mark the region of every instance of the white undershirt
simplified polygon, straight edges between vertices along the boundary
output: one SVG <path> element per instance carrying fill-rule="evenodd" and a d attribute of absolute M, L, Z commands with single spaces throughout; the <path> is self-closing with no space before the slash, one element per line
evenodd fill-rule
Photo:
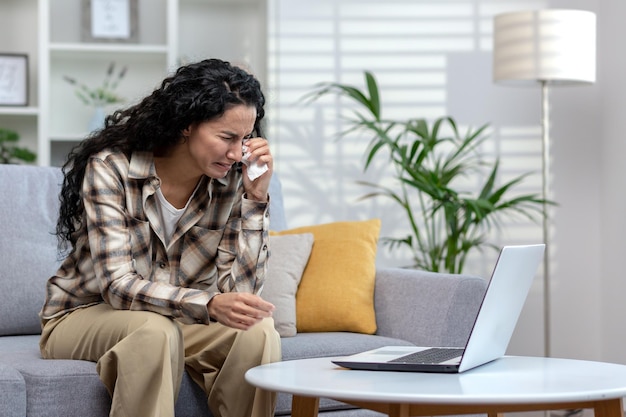
<path fill-rule="evenodd" d="M 191 195 L 184 208 L 178 209 L 171 204 L 164 196 L 160 188 L 158 188 L 156 192 L 157 198 L 157 206 L 160 214 L 164 232 L 165 246 L 168 247 L 177 225 L 180 219 L 184 213 L 195 192 Z"/>

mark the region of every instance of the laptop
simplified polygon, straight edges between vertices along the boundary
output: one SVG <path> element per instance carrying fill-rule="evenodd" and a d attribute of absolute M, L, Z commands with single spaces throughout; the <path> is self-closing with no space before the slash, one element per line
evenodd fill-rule
<path fill-rule="evenodd" d="M 332 360 L 335 364 L 349 369 L 366 370 L 426 372 L 447 373 L 460 373 L 502 357 L 505 353 L 520 315 L 538 267 L 542 260 L 545 248 L 544 244 L 531 245 L 504 246 L 501 250 L 467 343 L 465 347 L 437 347 L 387 346 Z"/>

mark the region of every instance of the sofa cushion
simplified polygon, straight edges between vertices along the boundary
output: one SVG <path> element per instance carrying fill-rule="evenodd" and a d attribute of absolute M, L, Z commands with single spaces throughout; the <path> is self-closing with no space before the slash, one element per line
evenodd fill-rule
<path fill-rule="evenodd" d="M 343 331 L 372 334 L 376 331 L 376 323 L 374 307 L 374 292 L 376 268 L 375 261 L 381 223 L 379 218 L 365 221 L 350 221 L 330 223 L 286 230 L 278 233 L 278 235 L 308 233 L 314 234 L 314 243 L 310 258 L 300 283 L 296 297 L 297 332 L 316 332 Z"/>
<path fill-rule="evenodd" d="M 313 246 L 313 234 L 300 234 L 277 236 L 270 236 L 270 248 L 271 254 L 265 284 L 261 295 L 266 300 L 275 305 L 273 316 L 275 327 L 281 337 L 290 337 L 296 335 L 296 293 Z"/>
<path fill-rule="evenodd" d="M 45 296 L 45 281 L 57 270 L 59 263 L 56 239 L 54 235 L 58 210 L 58 198 L 59 186 L 62 180 L 60 169 L 28 166 L 8 165 L 0 165 L 0 207 L 0 232 L 3 236 L 0 240 L 0 252 L 3 260 L 0 275 L 0 335 L 35 334 L 40 332 L 40 323 L 38 313 L 43 304 Z"/>
<path fill-rule="evenodd" d="M 0 409 L 3 417 L 24 417 L 26 414 L 26 389 L 24 380 L 21 374 L 10 365 L 0 363 Z"/>
<path fill-rule="evenodd" d="M 10 336 L 0 337 L 0 409 L 4 414 L 4 368 L 9 367 L 20 378 L 25 389 L 23 411 L 18 415 L 22 417 L 26 415 L 26 402 L 28 401 L 29 417 L 62 417 L 83 415 L 93 417 L 108 417 L 110 410 L 110 397 L 104 385 L 100 380 L 96 371 L 96 363 L 78 360 L 46 360 L 41 358 L 38 345 L 39 335 L 29 335 L 27 336 Z M 176 417 L 194 417 L 198 415 L 212 416 L 208 410 L 206 396 L 200 387 L 185 373 L 182 382 L 176 408 Z M 21 397 L 17 396 L 11 400 L 21 410 L 19 402 Z"/>
<path fill-rule="evenodd" d="M 376 281 L 375 302 L 378 329 L 377 334 L 406 340 L 420 346 L 465 346 L 486 290 L 487 281 L 479 277 L 441 273 L 405 268 L 382 268 L 377 271 Z"/>

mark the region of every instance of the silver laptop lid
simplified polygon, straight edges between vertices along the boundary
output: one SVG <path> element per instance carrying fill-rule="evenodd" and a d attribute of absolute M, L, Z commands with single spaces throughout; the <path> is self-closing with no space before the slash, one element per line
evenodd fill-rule
<path fill-rule="evenodd" d="M 500 253 L 489 284 L 471 333 L 459 369 L 459 373 L 498 358 L 504 355 L 509 343 L 528 294 L 538 267 L 542 260 L 545 248 L 545 244 L 509 246 L 503 247 Z"/>

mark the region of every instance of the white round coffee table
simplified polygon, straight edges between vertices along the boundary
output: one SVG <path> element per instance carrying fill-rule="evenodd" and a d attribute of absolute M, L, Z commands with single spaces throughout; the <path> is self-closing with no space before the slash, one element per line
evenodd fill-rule
<path fill-rule="evenodd" d="M 374 410 L 396 417 L 486 413 L 494 416 L 499 413 L 544 410 L 591 408 L 597 417 L 623 417 L 622 397 L 626 396 L 626 365 L 566 359 L 508 356 L 460 374 L 441 374 L 347 370 L 333 364 L 330 357 L 279 362 L 253 368 L 246 373 L 246 380 L 253 385 L 274 392 L 283 392 L 293 394 L 292 417 L 317 417 L 319 398 L 330 398 L 360 407 Z"/>

